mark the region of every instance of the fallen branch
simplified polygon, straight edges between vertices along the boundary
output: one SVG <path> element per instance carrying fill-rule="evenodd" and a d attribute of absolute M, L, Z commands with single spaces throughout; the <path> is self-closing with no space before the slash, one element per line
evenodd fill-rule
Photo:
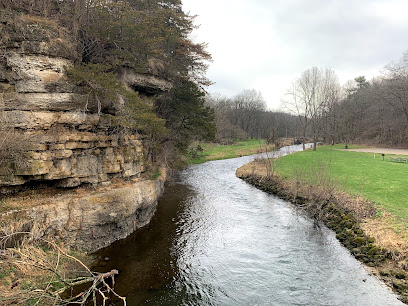
<path fill-rule="evenodd" d="M 115 277 L 119 272 L 115 269 L 105 273 L 99 273 L 91 271 L 81 260 L 69 254 L 53 242 L 40 238 L 34 237 L 30 232 L 17 232 L 12 234 L 6 235 L 0 238 L 0 258 L 10 266 L 18 268 L 23 272 L 36 270 L 47 272 L 50 278 L 45 284 L 36 286 L 27 290 L 22 289 L 18 290 L 12 289 L 13 293 L 7 297 L 0 297 L 0 303 L 11 302 L 15 302 L 19 303 L 23 301 L 36 300 L 35 305 L 41 305 L 45 300 L 49 300 L 47 304 L 58 305 L 66 305 L 71 304 L 86 305 L 91 301 L 96 306 L 98 297 L 102 299 L 102 305 L 105 305 L 112 298 L 116 298 L 123 301 L 123 305 L 126 305 L 126 298 L 121 296 L 114 291 Z M 85 276 L 70 278 L 66 277 L 62 270 L 62 260 L 73 262 L 81 266 L 84 270 Z M 89 288 L 72 297 L 66 298 L 62 296 L 67 290 L 90 282 Z M 47 253 L 41 249 L 45 245 L 53 252 Z M 6 246 L 11 240 L 14 241 L 15 246 L 11 248 Z M 64 286 L 56 291 L 55 285 L 62 285 Z M 18 286 L 18 279 L 15 284 L 11 288 Z M 107 279 L 110 279 L 112 285 L 108 284 Z"/>

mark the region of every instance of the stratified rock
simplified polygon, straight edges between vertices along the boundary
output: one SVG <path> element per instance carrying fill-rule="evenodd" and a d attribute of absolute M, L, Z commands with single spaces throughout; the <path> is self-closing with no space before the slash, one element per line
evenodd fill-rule
<path fill-rule="evenodd" d="M 145 93 L 152 94 L 156 94 L 162 92 L 169 91 L 172 87 L 172 83 L 166 80 L 157 77 L 152 75 L 137 73 L 129 69 L 124 68 L 121 72 L 120 79 L 129 87 L 137 91 L 141 91 Z"/>
<path fill-rule="evenodd" d="M 96 191 L 89 195 L 78 197 L 71 197 L 57 196 L 53 199 L 44 199 L 45 204 L 23 210 L 18 210 L 14 212 L 0 215 L 3 220 L 18 220 L 25 219 L 30 231 L 36 236 L 61 241 L 68 247 L 85 250 L 92 252 L 104 247 L 119 239 L 123 239 L 137 229 L 147 224 L 155 212 L 158 198 L 162 193 L 164 187 L 163 178 L 162 179 L 136 182 L 126 187 L 112 189 L 108 191 Z M 80 183 L 80 179 L 68 179 L 63 182 L 65 187 L 73 187 Z"/>
<path fill-rule="evenodd" d="M 122 113 L 124 102 L 119 96 L 115 99 L 103 99 L 87 92 L 84 88 L 69 81 L 66 72 L 78 58 L 75 46 L 69 31 L 54 21 L 39 17 L 2 11 L 0 15 L 0 30 L 2 34 L 0 41 L 0 130 L 12 132 L 26 147 L 22 155 L 25 161 L 12 176 L 0 175 L 0 187 L 22 185 L 28 182 L 46 181 L 61 187 L 74 187 L 83 184 L 107 184 L 111 178 L 139 178 L 145 169 L 144 162 L 145 149 L 141 135 L 127 135 L 123 133 L 117 115 Z M 136 73 L 130 69 L 123 68 L 121 75 L 128 87 L 153 95 L 171 89 L 171 83 L 156 76 Z"/>
<path fill-rule="evenodd" d="M 146 150 L 142 136 L 134 132 L 124 133 L 117 116 L 123 112 L 124 99 L 104 99 L 88 93 L 84 88 L 70 82 L 65 71 L 75 62 L 78 57 L 68 30 L 60 26 L 54 21 L 36 17 L 0 11 L 0 119 L 0 131 L 9 133 L 22 143 L 24 162 L 21 167 L 10 174 L 0 170 L 0 192 L 17 191 L 30 184 L 49 184 L 55 187 L 72 188 L 85 184 L 93 186 L 92 195 L 82 196 L 56 194 L 52 199 L 46 199 L 35 207 L 23 209 L 0 215 L 1 219 L 16 230 L 23 219 L 24 231 L 29 230 L 36 236 L 60 241 L 73 248 L 94 251 L 128 235 L 135 230 L 149 222 L 155 210 L 158 197 L 162 194 L 164 178 L 154 181 L 139 181 L 130 185 L 131 179 L 140 178 L 146 167 L 144 158 Z M 171 83 L 158 77 L 126 70 L 121 76 L 129 88 L 151 95 L 171 89 Z M 104 191 L 97 191 L 101 187 L 113 186 L 112 178 L 126 179 L 128 186 Z"/>
<path fill-rule="evenodd" d="M 8 92 L 4 93 L 0 93 L 0 110 L 11 110 L 34 111 L 72 111 L 84 109 L 83 108 L 85 104 L 81 106 L 77 104 L 77 95 L 72 93 L 29 93 L 23 94 L 15 92 Z"/>

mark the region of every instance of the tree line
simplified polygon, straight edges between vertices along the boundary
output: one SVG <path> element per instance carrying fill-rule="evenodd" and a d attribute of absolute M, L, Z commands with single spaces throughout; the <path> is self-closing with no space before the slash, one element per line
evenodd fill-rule
<path fill-rule="evenodd" d="M 319 140 L 326 143 L 353 142 L 384 146 L 408 146 L 408 55 L 406 51 L 398 61 L 388 64 L 380 75 L 369 81 L 363 76 L 359 76 L 341 86 L 335 72 L 330 69 L 322 69 L 314 67 L 303 72 L 299 78 L 294 81 L 288 90 L 283 102 L 284 107 L 292 113 L 297 115 L 300 122 L 303 136 L 310 136 L 315 144 Z"/>
<path fill-rule="evenodd" d="M 249 138 L 264 139 L 271 143 L 276 143 L 280 137 L 297 137 L 298 131 L 300 125 L 297 117 L 289 113 L 272 111 L 268 110 L 261 93 L 254 89 L 250 90 L 244 90 L 234 97 L 230 98 L 219 95 L 220 94 L 209 95 L 206 102 L 215 110 L 215 120 L 217 128 L 216 137 L 216 141 L 222 143 L 231 143 L 238 139 L 244 140 Z"/>
<path fill-rule="evenodd" d="M 297 142 L 313 141 L 315 150 L 318 142 L 334 144 L 354 142 L 372 145 L 408 147 L 408 51 L 400 59 L 385 66 L 381 74 L 369 81 L 363 76 L 358 76 L 342 85 L 339 80 L 334 70 L 315 67 L 306 70 L 291 84 L 282 100 L 282 111 L 273 111 L 267 110 L 266 103 L 261 94 L 255 90 L 244 90 L 234 97 L 230 98 L 219 95 L 211 95 L 207 97 L 207 104 L 214 109 L 217 128 L 216 142 L 229 143 L 236 139 L 259 138 L 275 143 L 281 137 L 291 137 Z"/>

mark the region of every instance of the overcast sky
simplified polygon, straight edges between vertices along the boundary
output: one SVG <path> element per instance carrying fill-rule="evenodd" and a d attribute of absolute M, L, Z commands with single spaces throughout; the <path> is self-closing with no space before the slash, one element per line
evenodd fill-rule
<path fill-rule="evenodd" d="M 364 74 L 368 79 L 380 75 L 381 68 L 392 61 L 397 61 L 408 48 L 408 0 L 233 0 L 183 0 L 185 11 L 197 16 L 195 24 L 201 27 L 193 33 L 194 42 L 207 42 L 209 51 L 213 58 L 207 75 L 215 84 L 209 88 L 209 93 L 218 93 L 231 97 L 246 89 L 255 89 L 261 91 L 270 109 L 277 109 L 285 92 L 292 82 L 305 70 L 314 66 L 334 69 L 342 83 Z"/>

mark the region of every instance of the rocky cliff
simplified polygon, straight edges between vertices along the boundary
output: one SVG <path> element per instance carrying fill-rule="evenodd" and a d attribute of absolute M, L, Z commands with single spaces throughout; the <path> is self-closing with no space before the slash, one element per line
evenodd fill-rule
<path fill-rule="evenodd" d="M 94 251 L 106 246 L 117 240 L 124 238 L 137 229 L 147 224 L 155 212 L 158 198 L 163 192 L 165 176 L 161 176 L 158 180 L 140 180 L 107 187 L 100 187 L 94 190 L 78 189 L 74 191 L 56 193 L 52 195 L 40 194 L 30 199 L 28 203 L 21 207 L 21 198 L 11 199 L 6 202 L 9 208 L 7 212 L 0 214 L 0 232 L 31 232 L 34 236 L 54 241 L 62 242 L 66 247 L 89 251 Z"/>
<path fill-rule="evenodd" d="M 40 204 L 36 207 L 13 212 L 10 216 L 24 216 L 30 229 L 44 236 L 60 238 L 70 245 L 93 250 L 125 236 L 148 221 L 154 211 L 157 198 L 163 189 L 163 179 L 143 182 L 140 178 L 146 167 L 144 136 L 137 134 L 120 134 L 111 129 L 112 118 L 121 110 L 120 99 L 105 103 L 103 107 L 89 96 L 80 92 L 68 79 L 65 72 L 77 58 L 76 49 L 68 32 L 53 21 L 31 16 L 0 13 L 0 30 L 1 36 L 0 53 L 0 129 L 4 139 L 12 143 L 14 139 L 23 143 L 23 159 L 20 166 L 12 165 L 13 171 L 0 171 L 0 191 L 4 193 L 21 189 L 34 184 L 44 184 L 56 187 L 76 187 L 81 185 L 106 186 L 115 178 L 128 180 L 133 185 L 123 189 L 115 189 L 79 199 L 59 198 L 52 204 Z M 169 90 L 172 86 L 168 81 L 129 70 L 124 70 L 121 76 L 127 87 L 143 92 L 149 96 Z"/>
<path fill-rule="evenodd" d="M 144 169 L 143 151 L 143 135 L 122 135 L 115 133 L 110 129 L 112 117 L 121 109 L 120 101 L 110 101 L 103 109 L 87 95 L 78 93 L 75 87 L 66 79 L 65 68 L 71 66 L 76 57 L 75 46 L 72 45 L 69 33 L 50 20 L 27 16 L 19 17 L 2 16 L 0 23 L 0 31 L 2 35 L 2 47 L 0 61 L 0 108 L 3 127 L 12 128 L 14 133 L 22 134 L 27 144 L 27 148 L 25 166 L 17 169 L 11 174 L 0 174 L 0 186 L 20 185 L 35 181 L 48 181 L 62 187 L 74 187 L 84 183 L 97 184 L 105 183 L 116 177 L 129 178 L 138 178 Z M 122 77 L 129 87 L 152 94 L 168 91 L 171 86 L 167 81 L 151 76 L 125 71 Z"/>

